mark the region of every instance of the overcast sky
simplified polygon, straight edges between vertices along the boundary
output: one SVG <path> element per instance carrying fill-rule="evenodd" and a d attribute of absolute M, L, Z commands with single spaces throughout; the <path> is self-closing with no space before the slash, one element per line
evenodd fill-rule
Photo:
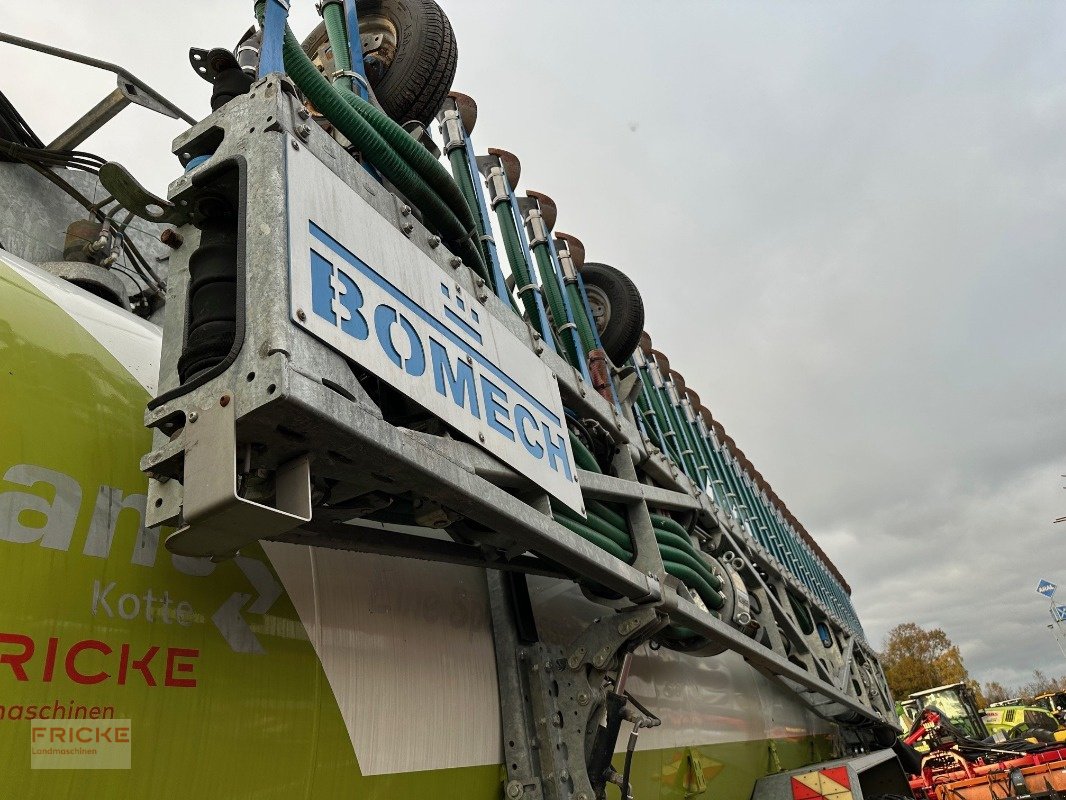
<path fill-rule="evenodd" d="M 1065 527 L 1050 524 L 1066 511 L 1061 475 L 1066 469 L 1066 322 L 1063 318 L 1066 186 L 1066 5 L 1050 2 L 953 3 L 559 2 L 443 1 L 459 38 L 458 88 L 481 106 L 474 143 L 513 150 L 523 161 L 522 186 L 552 194 L 559 206 L 558 228 L 583 238 L 590 258 L 626 270 L 642 289 L 651 336 L 845 574 L 872 643 L 901 621 L 943 627 L 960 646 L 970 672 L 984 681 L 1023 682 L 1035 667 L 1060 675 L 1066 664 L 1049 631 L 1047 605 L 1034 591 L 1039 578 L 1066 582 Z M 39 0 L 5 8 L 4 30 L 122 63 L 198 117 L 208 114 L 209 88 L 188 67 L 187 47 L 232 46 L 251 22 L 251 3 L 204 2 L 77 3 Z M 105 75 L 0 45 L 6 91 L 46 142 L 114 86 Z M 168 144 L 182 125 L 131 107 L 112 135 L 106 128 L 87 148 L 122 161 L 157 192 L 179 173 Z M 316 21 L 311 0 L 294 0 L 293 26 L 301 37 Z"/>

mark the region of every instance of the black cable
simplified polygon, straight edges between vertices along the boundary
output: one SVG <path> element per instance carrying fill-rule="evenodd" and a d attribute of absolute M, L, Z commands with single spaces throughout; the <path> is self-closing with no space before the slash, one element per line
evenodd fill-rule
<path fill-rule="evenodd" d="M 20 143 L 31 147 L 44 148 L 44 144 L 6 96 L 0 90 L 0 131 L 10 132 Z"/>

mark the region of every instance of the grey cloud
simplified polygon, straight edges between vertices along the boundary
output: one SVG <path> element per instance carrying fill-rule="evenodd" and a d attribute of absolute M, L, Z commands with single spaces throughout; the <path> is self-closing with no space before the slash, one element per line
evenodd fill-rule
<path fill-rule="evenodd" d="M 1066 393 L 1062 211 L 1066 197 L 1066 7 L 1058 4 L 973 3 L 548 2 L 444 1 L 461 44 L 457 87 L 480 102 L 477 145 L 510 148 L 523 160 L 523 186 L 550 193 L 560 206 L 559 227 L 583 238 L 590 256 L 629 271 L 644 293 L 652 336 L 846 574 L 873 642 L 901 620 L 945 627 L 978 677 L 1016 683 L 1036 667 L 1060 674 L 1066 666 L 1045 626 L 1046 610 L 1033 588 L 1040 577 L 1066 580 L 1060 533 L 1049 520 L 1066 512 L 1060 481 L 1066 437 L 1062 414 Z M 207 87 L 187 68 L 186 47 L 231 44 L 250 22 L 251 4 L 185 3 L 180 22 L 166 23 L 163 3 L 133 4 L 110 20 L 60 0 L 10 8 L 4 28 L 122 61 L 198 115 L 207 114 Z M 47 138 L 111 86 L 85 70 L 53 106 L 40 101 L 57 86 L 58 66 L 22 55 L 28 68 L 7 91 Z M 137 138 L 102 133 L 90 143 L 103 154 L 119 156 L 159 192 L 178 172 L 167 145 L 181 127 L 131 108 Z M 309 31 L 315 14 L 309 2 L 295 4 L 294 28 Z"/>

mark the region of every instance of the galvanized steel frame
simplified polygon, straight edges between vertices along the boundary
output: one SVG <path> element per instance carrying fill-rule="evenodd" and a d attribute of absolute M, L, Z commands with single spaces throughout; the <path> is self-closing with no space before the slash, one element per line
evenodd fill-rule
<path fill-rule="evenodd" d="M 858 726 L 893 724 L 893 715 L 873 651 L 800 583 L 785 572 L 751 535 L 642 435 L 629 408 L 620 409 L 605 400 L 475 275 L 438 244 L 440 240 L 415 221 L 404 203 L 375 182 L 333 139 L 313 125 L 308 133 L 301 105 L 286 78 L 269 74 L 249 91 L 174 140 L 176 154 L 198 154 L 209 140 L 216 148 L 211 159 L 171 184 L 169 195 L 177 204 L 195 194 L 197 180 L 227 166 L 243 171 L 247 207 L 242 235 L 244 281 L 247 292 L 244 344 L 233 363 L 219 376 L 146 412 L 146 424 L 155 430 L 153 449 L 141 462 L 150 477 L 148 524 L 177 525 L 181 520 L 189 414 L 230 394 L 239 435 L 266 445 L 266 465 L 274 467 L 309 455 L 314 474 L 371 491 L 401 486 L 496 531 L 480 548 L 494 550 L 484 566 L 556 573 L 563 571 L 622 595 L 625 608 L 651 604 L 674 624 L 684 626 L 747 659 L 754 667 L 797 693 L 817 715 Z M 307 148 L 424 252 L 450 280 L 460 283 L 556 373 L 565 405 L 609 431 L 617 446 L 612 465 L 618 478 L 580 470 L 578 479 L 587 496 L 626 503 L 637 556 L 632 565 L 613 557 L 552 520 L 545 496 L 525 479 L 477 446 L 391 425 L 357 381 L 345 359 L 289 322 L 288 247 L 281 220 L 286 218 L 285 158 L 289 149 Z M 755 640 L 692 603 L 665 573 L 650 521 L 650 506 L 694 513 L 700 538 L 707 550 L 733 553 L 761 606 L 762 640 Z M 164 329 L 160 392 L 179 390 L 176 366 L 184 338 L 189 256 L 199 242 L 199 232 L 188 224 L 181 229 L 185 243 L 171 257 L 167 315 Z M 335 520 L 318 518 L 282 536 L 285 540 L 351 550 L 417 556 L 419 536 L 409 536 L 397 547 Z M 801 596 L 824 617 L 833 631 L 834 647 L 824 647 L 816 635 L 804 635 L 783 597 L 787 589 Z M 425 538 L 423 557 L 476 562 L 475 549 L 442 548 L 440 538 Z"/>

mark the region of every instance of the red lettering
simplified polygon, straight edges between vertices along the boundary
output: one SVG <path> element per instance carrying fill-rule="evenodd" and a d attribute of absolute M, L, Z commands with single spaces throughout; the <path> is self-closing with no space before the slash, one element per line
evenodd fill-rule
<path fill-rule="evenodd" d="M 159 650 L 159 646 L 151 646 L 142 658 L 133 660 L 131 663 L 132 668 L 141 672 L 144 677 L 146 684 L 150 686 L 157 686 L 156 681 L 152 675 L 149 664 Z"/>
<path fill-rule="evenodd" d="M 10 665 L 17 680 L 22 681 L 27 681 L 28 677 L 23 664 L 32 657 L 34 650 L 34 642 L 31 637 L 18 634 L 0 633 L 0 644 L 10 644 L 22 646 L 22 653 L 0 653 L 0 664 L 6 663 Z"/>
<path fill-rule="evenodd" d="M 99 684 L 109 680 L 119 685 L 127 685 L 131 671 L 139 672 L 147 686 L 155 687 L 160 684 L 153 670 L 153 663 L 163 647 L 158 645 L 146 645 L 140 658 L 135 656 L 130 643 L 116 643 L 113 647 L 104 641 L 93 639 L 78 640 L 66 646 L 58 637 L 48 637 L 46 643 L 43 658 L 33 665 L 34 679 L 40 674 L 42 682 L 52 682 L 61 655 L 66 676 L 75 683 L 86 685 Z M 165 666 L 159 667 L 163 672 L 163 686 L 190 689 L 199 685 L 196 673 L 200 650 L 191 648 L 166 647 Z M 30 681 L 27 666 L 33 659 L 37 651 L 35 638 L 21 634 L 0 632 L 0 665 L 8 664 L 17 681 Z M 55 717 L 59 710 L 58 703 L 50 715 L 42 711 L 41 718 Z M 80 656 L 86 651 L 95 651 L 99 656 L 90 656 L 88 662 Z M 90 664 L 104 667 L 95 672 L 86 669 Z M 8 652 L 3 652 L 3 645 L 9 645 Z"/>
<path fill-rule="evenodd" d="M 53 678 L 54 669 L 59 640 L 55 637 L 49 637 L 46 653 L 45 664 L 42 676 L 43 681 L 47 682 L 51 682 Z"/>
<path fill-rule="evenodd" d="M 65 659 L 65 667 L 67 676 L 77 683 L 82 684 L 95 684 L 103 681 L 110 677 L 108 672 L 102 670 L 94 674 L 88 675 L 80 673 L 76 666 L 76 658 L 84 650 L 96 650 L 106 656 L 111 654 L 112 648 L 105 643 L 98 640 L 81 640 L 70 647 Z"/>
<path fill-rule="evenodd" d="M 168 648 L 167 652 L 165 682 L 165 686 L 182 687 L 196 687 L 196 681 L 195 677 L 179 678 L 174 673 L 192 673 L 195 665 L 191 662 L 181 662 L 177 660 L 181 658 L 194 659 L 199 657 L 199 649 L 177 648 Z"/>
<path fill-rule="evenodd" d="M 129 644 L 123 643 L 120 649 L 120 656 L 117 680 L 118 685 L 125 685 L 126 681 L 129 659 Z"/>

